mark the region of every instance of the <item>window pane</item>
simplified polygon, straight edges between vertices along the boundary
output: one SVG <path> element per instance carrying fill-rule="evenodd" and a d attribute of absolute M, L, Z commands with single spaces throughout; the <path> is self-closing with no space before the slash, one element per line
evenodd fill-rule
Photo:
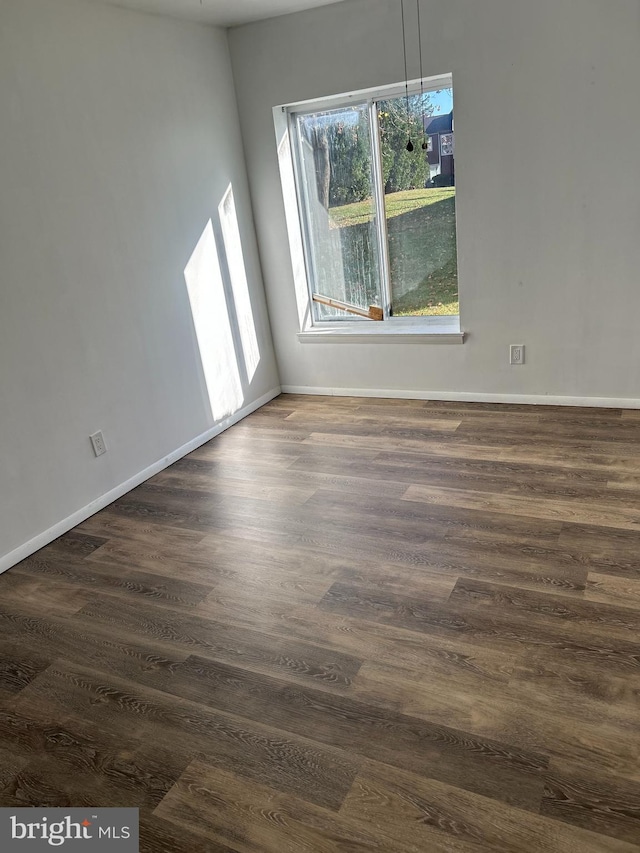
<path fill-rule="evenodd" d="M 392 312 L 394 316 L 439 315 L 459 314 L 456 244 L 454 133 L 453 116 L 453 89 L 445 90 L 410 96 L 408 113 L 406 98 L 395 98 L 378 102 L 378 111 L 389 257 Z M 410 137 L 414 147 L 412 152 L 405 150 Z"/>
<path fill-rule="evenodd" d="M 360 105 L 311 115 L 298 116 L 297 121 L 301 168 L 303 209 L 305 214 L 308 246 L 308 261 L 314 292 L 365 309 L 381 305 L 379 274 L 377 229 L 373 191 L 370 126 L 367 105 Z M 357 319 L 352 315 L 314 302 L 317 319 Z"/>

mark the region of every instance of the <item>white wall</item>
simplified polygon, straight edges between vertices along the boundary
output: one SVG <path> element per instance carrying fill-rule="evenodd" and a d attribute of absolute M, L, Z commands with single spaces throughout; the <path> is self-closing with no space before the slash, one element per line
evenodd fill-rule
<path fill-rule="evenodd" d="M 272 112 L 276 105 L 396 82 L 403 78 L 399 0 L 347 0 L 336 5 L 232 30 L 230 42 L 256 222 L 282 385 L 336 389 L 382 389 L 461 396 L 534 395 L 640 399 L 640 334 L 640 173 L 638 153 L 640 134 L 640 3 L 636 0 L 422 0 L 425 75 L 453 72 L 455 91 L 459 259 L 462 327 L 470 333 L 464 346 L 325 344 L 300 344 L 295 336 L 299 326 L 278 171 Z M 418 76 L 415 4 L 407 3 L 411 78 Z M 508 344 L 525 343 L 527 365 L 508 367 Z M 607 145 L 607 168 L 602 170 L 603 144 Z"/>
<path fill-rule="evenodd" d="M 212 428 L 216 418 L 234 414 L 216 398 L 243 409 L 278 386 L 255 239 L 225 31 L 77 0 L 0 0 L 0 569 L 11 563 L 11 552 Z M 244 330 L 255 328 L 260 361 L 250 381 L 240 362 L 238 394 L 229 394 L 228 382 L 243 346 L 232 309 L 229 322 L 219 293 L 208 302 L 222 305 L 222 316 L 211 318 L 214 350 L 228 361 L 217 389 L 208 390 L 183 272 L 206 227 L 220 239 L 218 204 L 231 183 L 236 201 L 253 317 L 243 317 Z M 102 428 L 110 452 L 95 460 L 87 436 Z M 221 284 L 215 269 L 210 282 Z"/>

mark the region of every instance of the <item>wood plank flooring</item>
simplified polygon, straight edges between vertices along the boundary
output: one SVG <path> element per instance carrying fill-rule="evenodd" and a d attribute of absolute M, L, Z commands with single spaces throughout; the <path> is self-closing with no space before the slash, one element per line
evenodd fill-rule
<path fill-rule="evenodd" d="M 632 853 L 640 848 L 640 413 L 614 410 L 282 396 L 0 577 L 0 806 L 139 806 L 142 853 Z"/>

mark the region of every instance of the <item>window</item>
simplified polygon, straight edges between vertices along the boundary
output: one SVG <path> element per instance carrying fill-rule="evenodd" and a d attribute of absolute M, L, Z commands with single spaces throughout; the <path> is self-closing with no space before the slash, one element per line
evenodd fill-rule
<path fill-rule="evenodd" d="M 454 156 L 454 137 L 452 132 L 447 134 L 442 134 L 441 139 L 441 156 Z"/>
<path fill-rule="evenodd" d="M 370 306 L 380 306 L 378 216 L 375 203 L 370 120 L 367 104 L 297 116 L 297 136 L 301 168 L 300 177 L 301 203 L 305 213 L 307 262 L 316 297 L 349 305 L 368 314 Z M 315 299 L 316 317 L 323 320 L 355 313 L 342 311 Z"/>
<path fill-rule="evenodd" d="M 413 85 L 406 99 L 403 87 L 325 101 L 320 107 L 289 108 L 289 129 L 293 144 L 297 196 L 314 325 L 350 321 L 366 323 L 376 319 L 399 325 L 408 318 L 456 317 L 459 313 L 457 271 L 454 150 L 453 145 L 453 89 L 450 77 L 436 79 L 422 91 Z M 409 138 L 414 150 L 406 150 Z"/>

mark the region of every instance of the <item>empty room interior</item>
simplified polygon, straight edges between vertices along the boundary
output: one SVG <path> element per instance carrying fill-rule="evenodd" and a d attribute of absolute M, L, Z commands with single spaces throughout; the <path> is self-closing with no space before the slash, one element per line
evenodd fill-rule
<path fill-rule="evenodd" d="M 640 853 L 640 53 L 640 0 L 0 0 L 0 851 L 55 849 L 172 853 Z"/>

